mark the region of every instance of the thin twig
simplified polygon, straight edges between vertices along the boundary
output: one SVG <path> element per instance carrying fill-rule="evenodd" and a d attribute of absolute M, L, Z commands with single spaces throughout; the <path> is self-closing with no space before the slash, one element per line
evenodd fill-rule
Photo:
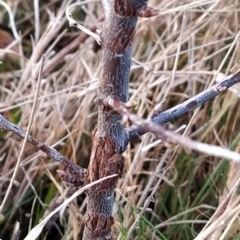
<path fill-rule="evenodd" d="M 153 133 L 159 137 L 173 141 L 178 143 L 190 149 L 194 150 L 210 155 L 217 157 L 226 158 L 240 163 L 240 154 L 236 152 L 225 149 L 221 147 L 207 144 L 191 140 L 190 138 L 182 136 L 178 134 L 168 131 L 163 127 L 150 120 L 146 120 L 139 117 L 137 115 L 131 114 L 126 106 L 126 103 L 121 102 L 115 98 L 108 97 L 108 98 L 103 100 L 102 103 L 103 105 L 112 107 L 116 111 L 123 116 L 124 119 L 128 119 L 134 124 L 144 130 L 144 131 Z M 214 91 L 219 91 L 217 87 Z M 101 100 L 97 101 L 100 105 Z M 240 75 L 240 72 L 237 74 Z"/>
<path fill-rule="evenodd" d="M 41 142 L 35 139 L 30 135 L 28 135 L 28 142 L 30 143 L 49 156 L 49 157 L 65 166 L 67 168 L 73 173 L 77 174 L 79 178 L 83 180 L 85 176 L 86 172 L 86 170 L 75 164 L 73 162 L 62 155 L 57 151 L 53 148 L 48 146 Z M 0 129 L 10 131 L 14 133 L 22 138 L 25 138 L 26 134 L 26 133 L 17 126 L 13 124 L 7 120 L 0 114 Z"/>
<path fill-rule="evenodd" d="M 157 116 L 155 115 L 151 120 L 151 121 L 160 125 L 162 125 L 167 122 L 174 120 L 185 114 L 189 112 L 191 112 L 202 105 L 206 102 L 214 98 L 221 93 L 225 91 L 232 86 L 237 83 L 240 82 L 240 72 L 235 73 L 237 74 L 227 76 L 220 82 L 207 89 L 195 96 L 176 106 L 158 114 Z M 148 132 L 147 129 L 142 128 L 141 125 L 135 126 L 137 125 L 132 125 L 132 126 L 126 129 L 127 134 L 126 145 L 131 141 Z"/>
<path fill-rule="evenodd" d="M 229 56 L 232 52 L 233 48 L 235 45 L 237 41 L 238 40 L 239 40 L 240 31 L 239 31 L 231 45 L 226 54 L 224 57 L 223 61 L 222 61 L 217 70 L 214 74 L 214 75 L 209 85 L 208 86 L 209 89 L 213 84 L 215 82 L 216 78 L 220 72 L 220 71 L 223 67 L 225 63 L 229 57 Z M 199 111 L 199 109 L 197 109 L 193 114 L 188 124 L 188 125 L 183 134 L 183 136 L 185 136 L 191 127 L 192 125 L 192 123 L 197 115 Z"/>

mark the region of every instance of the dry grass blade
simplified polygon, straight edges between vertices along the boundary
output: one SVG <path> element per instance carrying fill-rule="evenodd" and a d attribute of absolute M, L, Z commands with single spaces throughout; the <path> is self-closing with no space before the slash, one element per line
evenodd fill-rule
<path fill-rule="evenodd" d="M 27 143 L 29 134 L 31 130 L 32 125 L 34 118 L 36 108 L 39 94 L 41 81 L 42 77 L 42 73 L 44 62 L 44 54 L 41 59 L 40 66 L 38 67 L 39 71 L 36 91 L 33 104 L 28 126 L 24 140 L 19 154 L 13 174 L 6 193 L 2 202 L 0 206 L 0 214 L 2 214 L 6 203 L 9 197 L 9 195 L 16 177 L 22 158 L 24 151 L 24 149 Z"/>
<path fill-rule="evenodd" d="M 219 198 L 219 206 L 215 213 L 210 220 L 205 226 L 203 230 L 202 231 L 205 229 L 220 216 L 225 212 L 227 212 L 238 205 L 240 200 L 239 192 L 238 190 L 240 182 L 239 173 L 239 163 L 234 162 L 230 162 L 229 170 L 228 171 L 227 175 L 228 177 L 226 182 L 226 186 Z M 226 239 L 230 239 L 237 235 L 239 228 L 238 224 L 239 224 L 238 218 L 239 214 L 237 211 L 230 221 L 226 221 L 225 224 L 215 230 L 208 238 L 208 240 L 221 239 L 221 240 Z M 239 146 L 237 150 L 239 153 Z"/>
<path fill-rule="evenodd" d="M 154 195 L 159 187 L 160 183 L 161 183 L 163 178 L 168 171 L 169 169 L 168 167 L 164 169 L 162 174 L 155 186 L 148 198 L 146 200 L 144 204 L 144 206 L 141 211 L 136 218 L 135 221 L 130 228 L 126 237 L 125 240 L 127 240 L 131 239 L 134 229 L 136 228 L 139 223 L 142 216 L 146 210 L 150 203 L 150 202 L 155 201 L 154 199 Z"/>
<path fill-rule="evenodd" d="M 98 43 L 99 45 L 101 40 L 99 36 L 83 26 L 74 20 L 71 13 L 72 9 L 73 9 L 79 6 L 82 6 L 88 3 L 95 2 L 97 1 L 95 0 L 86 0 L 88 1 L 83 1 L 79 3 L 71 4 L 71 5 L 67 7 L 66 12 L 66 16 L 69 22 L 69 25 L 72 26 L 76 27 L 84 32 L 89 35 L 93 37 Z"/>
<path fill-rule="evenodd" d="M 54 214 L 55 214 L 63 208 L 64 208 L 74 199 L 81 194 L 86 190 L 99 183 L 107 179 L 112 178 L 118 176 L 115 174 L 103 178 L 91 183 L 92 184 L 88 184 L 81 188 L 77 191 L 70 197 L 67 199 L 59 206 L 53 211 L 43 220 L 31 230 L 28 234 L 24 239 L 25 240 L 34 240 L 39 236 L 42 231 L 44 227 Z"/>
<path fill-rule="evenodd" d="M 203 240 L 205 239 L 217 229 L 220 227 L 220 228 L 224 226 L 226 221 L 235 220 L 236 216 L 239 214 L 240 210 L 240 206 L 239 205 L 226 212 L 225 212 L 217 219 L 208 227 L 199 234 L 194 240 Z M 223 236 L 224 238 L 224 235 Z"/>
<path fill-rule="evenodd" d="M 28 125 L 35 94 L 38 74 L 37 66 L 43 53 L 49 52 L 46 56 L 38 101 L 31 130 L 31 136 L 47 146 L 52 146 L 53 153 L 62 152 L 57 157 L 76 163 L 86 168 L 90 159 L 91 145 L 91 133 L 97 123 L 97 109 L 94 103 L 96 96 L 101 67 L 100 50 L 94 38 L 90 37 L 76 28 L 70 27 L 65 14 L 68 6 L 75 2 L 67 0 L 40 1 L 34 0 L 8 1 L 4 1 L 11 9 L 11 17 L 5 8 L 0 8 L 1 27 L 8 27 L 9 34 L 15 36 L 11 18 L 16 26 L 16 33 L 22 33 L 21 38 L 13 44 L 18 44 L 19 50 L 13 62 L 1 58 L 0 71 L 0 106 L 1 116 L 13 123 L 25 132 Z M 228 172 L 229 165 L 236 169 L 237 162 L 222 160 L 217 157 L 195 151 L 191 151 L 165 139 L 160 140 L 153 134 L 145 134 L 139 143 L 131 143 L 124 152 L 126 173 L 118 186 L 122 194 L 116 198 L 113 230 L 117 237 L 125 237 L 149 195 L 153 190 L 165 167 L 170 164 L 169 172 L 165 175 L 155 194 L 155 202 L 151 204 L 132 233 L 132 239 L 145 240 L 173 239 L 182 240 L 206 236 L 218 231 L 217 239 L 224 238 L 223 232 L 238 231 L 238 224 L 228 225 L 238 210 L 236 206 L 239 197 L 234 178 L 237 173 L 232 171 Z M 140 18 L 136 30 L 133 46 L 132 66 L 129 87 L 129 100 L 138 100 L 138 106 L 131 112 L 146 120 L 156 104 L 164 100 L 163 113 L 188 100 L 205 90 L 213 83 L 218 71 L 225 76 L 240 57 L 239 46 L 239 1 L 201 0 L 194 1 L 184 0 L 149 0 L 148 5 L 159 10 L 159 15 L 151 19 Z M 46 168 L 51 172 L 56 181 L 60 181 L 56 171 L 60 165 L 31 144 L 26 144 L 21 163 L 25 172 L 19 169 L 7 202 L 3 210 L 4 218 L 0 222 L 0 239 L 11 239 L 14 225 L 19 221 L 20 239 L 26 237 L 30 221 L 32 226 L 45 214 L 40 201 L 45 205 L 52 204 L 46 196 L 53 199 L 60 194 L 46 174 Z M 195 141 L 234 151 L 239 143 L 240 115 L 239 98 L 235 97 L 235 93 L 228 91 L 204 103 L 194 114 L 188 112 L 178 118 L 170 119 L 171 131 L 175 132 L 182 126 L 188 126 L 184 135 Z M 20 150 L 20 138 L 11 132 L 7 132 L 0 129 L 0 203 L 6 194 L 16 163 L 16 155 Z M 102 28 L 103 10 L 100 2 L 91 1 L 83 7 L 69 8 L 74 20 L 92 32 Z M 78 222 L 71 215 L 71 211 L 65 213 L 63 220 L 58 226 L 63 229 L 63 234 L 69 239 L 79 235 L 79 230 L 82 225 L 86 207 L 86 199 L 82 194 L 78 201 L 80 208 L 76 211 Z M 54 226 L 38 239 L 45 239 L 52 236 L 51 240 L 58 240 L 62 238 Z M 232 211 L 230 216 L 219 214 L 224 207 L 228 207 L 225 213 Z M 10 48 L 0 49 L 1 57 L 7 54 Z M 125 122 L 126 128 L 131 126 L 129 122 Z M 208 227 L 208 234 L 202 234 Z M 225 224 L 221 225 L 220 219 L 224 220 Z M 239 234 L 231 238 L 237 240 Z M 215 149 L 220 156 L 219 148 Z M 234 185 L 233 190 L 227 189 Z M 35 207 L 31 204 L 35 200 Z M 226 196 L 226 201 L 221 200 Z"/>
<path fill-rule="evenodd" d="M 17 31 L 16 26 L 14 19 L 14 16 L 11 9 L 7 3 L 1 0 L 0 1 L 0 5 L 2 5 L 7 11 L 9 15 L 10 23 L 12 32 L 16 40 L 19 40 L 20 38 L 20 37 Z"/>

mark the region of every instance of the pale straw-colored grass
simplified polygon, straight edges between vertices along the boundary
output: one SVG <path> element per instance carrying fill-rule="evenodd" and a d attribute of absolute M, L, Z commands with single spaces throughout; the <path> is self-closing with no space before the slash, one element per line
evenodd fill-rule
<path fill-rule="evenodd" d="M 21 115 L 21 120 L 16 124 L 26 131 L 37 88 L 38 65 L 41 60 L 41 56 L 45 53 L 45 60 L 39 95 L 31 133 L 38 140 L 55 147 L 64 155 L 83 167 L 87 167 L 91 148 L 91 134 L 97 122 L 97 109 L 94 103 L 97 91 L 97 83 L 101 68 L 100 61 L 100 53 L 93 52 L 94 38 L 84 38 L 83 33 L 78 30 L 69 27 L 65 13 L 66 7 L 74 1 L 33 1 L 28 0 L 16 1 L 6 0 L 13 12 L 17 30 L 21 30 L 22 39 L 18 44 L 19 50 L 14 59 L 20 65 L 17 69 L 11 61 L 4 59 L 2 64 L 10 67 L 11 71 L 0 70 L 0 109 L 4 116 L 10 120 L 15 120 L 13 110 L 17 108 Z M 218 236 L 226 229 L 232 235 L 230 221 L 239 210 L 237 203 L 239 196 L 237 191 L 233 194 L 231 189 L 224 189 L 224 197 L 227 190 L 231 192 L 231 201 L 228 205 L 229 211 L 212 219 L 215 225 L 208 224 L 202 232 L 203 227 L 213 215 L 219 204 L 223 202 L 222 193 L 227 178 L 231 183 L 228 187 L 233 188 L 231 172 L 227 173 L 228 165 L 227 161 L 194 152 L 177 145 L 163 141 L 152 148 L 147 147 L 158 139 L 152 134 L 147 134 L 142 137 L 141 143 L 131 144 L 125 153 L 125 175 L 119 182 L 114 210 L 115 224 L 113 230 L 119 239 L 125 239 L 128 230 L 133 228 L 131 239 L 162 239 L 160 232 L 168 239 L 202 239 L 209 234 L 215 234 L 220 223 L 224 223 Z M 223 1 L 149 0 L 149 5 L 160 11 L 159 15 L 150 19 L 140 19 L 135 37 L 130 85 L 130 100 L 140 100 L 135 114 L 146 119 L 148 114 L 157 103 L 164 101 L 164 110 L 184 101 L 212 85 L 218 70 L 226 75 L 239 57 L 239 2 L 234 0 Z M 34 223 L 43 215 L 40 199 L 45 203 L 49 203 L 45 196 L 61 195 L 45 172 L 47 168 L 58 181 L 56 170 L 62 167 L 27 143 L 17 176 L 5 207 L 5 217 L 0 226 L 0 238 L 7 239 L 14 225 L 20 219 L 20 228 L 26 237 L 29 220 L 25 213 L 34 213 L 30 220 Z M 234 150 L 237 145 L 234 141 L 239 133 L 240 127 L 239 100 L 233 92 L 228 92 L 207 103 L 194 113 L 188 114 L 172 122 L 170 128 L 174 131 L 182 127 L 181 133 L 196 140 Z M 0 151 L 0 195 L 1 203 L 11 179 L 23 140 L 10 133 L 3 132 Z M 63 221 L 62 238 L 56 232 L 56 239 L 68 239 L 72 236 L 76 237 L 78 228 L 82 225 L 86 204 L 85 199 L 79 199 L 81 204 L 77 213 L 78 223 L 76 227 L 76 219 L 69 210 L 69 218 L 62 216 Z M 83 21 L 77 20 L 88 29 L 94 26 L 101 29 L 100 19 L 103 15 L 101 4 L 90 2 L 87 9 L 88 14 Z M 154 196 L 154 204 L 148 207 L 144 205 L 160 177 L 162 180 Z M 2 21 L 8 22 L 6 11 L 1 8 L 0 17 Z M 225 239 L 233 239 L 237 233 L 235 220 L 233 238 L 226 233 Z M 146 218 L 135 222 L 139 213 Z M 169 171 L 162 176 L 166 165 L 169 165 Z M 78 35 L 82 35 L 76 40 L 72 40 Z M 234 175 L 239 175 L 239 170 Z"/>

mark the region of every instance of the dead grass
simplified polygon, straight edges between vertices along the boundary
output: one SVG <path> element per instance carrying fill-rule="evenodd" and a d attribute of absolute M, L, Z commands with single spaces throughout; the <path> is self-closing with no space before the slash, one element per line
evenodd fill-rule
<path fill-rule="evenodd" d="M 33 2 L 28 0 L 16 1 L 6 0 L 13 10 L 17 28 L 23 36 L 18 44 L 19 50 L 12 60 L 4 57 L 0 75 L 0 105 L 1 113 L 26 131 L 37 86 L 37 69 L 42 54 L 46 54 L 46 59 L 38 102 L 31 130 L 31 134 L 38 140 L 54 146 L 63 154 L 84 167 L 88 166 L 91 144 L 91 133 L 97 121 L 97 113 L 93 101 L 96 96 L 97 80 L 100 70 L 100 53 L 94 50 L 94 40 L 73 28 L 69 28 L 63 11 L 70 1 L 40 1 L 40 23 L 34 20 Z M 229 161 L 208 156 L 184 149 L 180 146 L 167 143 L 161 143 L 142 151 L 157 139 L 153 134 L 147 134 L 142 137 L 141 143 L 130 146 L 125 153 L 125 164 L 126 174 L 119 184 L 116 194 L 114 231 L 119 239 L 127 239 L 127 233 L 160 177 L 163 180 L 130 239 L 166 239 L 170 240 L 205 239 L 201 231 L 225 196 L 231 191 L 230 199 L 227 206 L 229 215 L 216 214 L 213 220 L 217 223 L 219 217 L 223 217 L 224 224 L 219 232 L 218 225 L 212 231 L 219 236 L 207 239 L 239 239 L 238 234 L 238 220 L 234 221 L 233 228 L 229 227 L 225 238 L 222 233 L 239 208 L 235 209 L 239 202 L 239 192 L 235 184 L 238 180 L 239 170 L 230 163 L 230 169 L 228 173 Z M 160 16 L 150 19 L 140 19 L 134 42 L 134 51 L 130 87 L 130 99 L 139 99 L 139 106 L 135 113 L 142 117 L 146 117 L 156 103 L 165 100 L 164 109 L 167 109 L 195 95 L 214 83 L 216 69 L 226 74 L 239 57 L 239 41 L 232 45 L 239 30 L 239 1 L 231 0 L 225 1 L 149 0 L 149 5 L 160 10 Z M 21 239 L 26 235 L 28 228 L 32 228 L 43 215 L 44 209 L 54 196 L 60 194 L 63 184 L 51 182 L 50 175 L 46 174 L 47 170 L 59 181 L 55 170 L 62 167 L 31 146 L 27 145 L 4 212 L 5 219 L 0 221 L 0 239 L 11 239 L 15 223 L 19 221 L 22 232 Z M 172 128 L 177 129 L 186 123 L 183 134 L 197 140 L 208 143 L 239 150 L 239 100 L 232 92 L 228 92 L 207 103 L 195 112 L 184 116 L 172 123 Z M 8 186 L 22 145 L 22 140 L 8 132 L 1 132 L 0 167 L 0 196 L 1 202 Z M 80 207 L 77 212 L 76 201 L 61 217 L 60 229 L 53 228 L 44 232 L 40 239 L 76 239 L 78 229 L 82 226 L 86 203 L 83 197 L 79 197 L 78 202 Z M 88 28 L 95 26 L 102 28 L 99 20 L 103 15 L 100 3 L 90 3 L 88 7 L 89 16 L 80 11 L 83 25 Z M 9 25 L 6 11 L 1 8 L 0 15 L 1 23 Z M 166 175 L 162 176 L 167 163 L 171 165 Z"/>

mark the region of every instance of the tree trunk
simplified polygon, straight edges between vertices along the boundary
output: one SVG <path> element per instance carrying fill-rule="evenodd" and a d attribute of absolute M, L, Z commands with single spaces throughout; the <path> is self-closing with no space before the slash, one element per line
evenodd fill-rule
<path fill-rule="evenodd" d="M 112 210 L 114 201 L 114 190 L 118 180 L 122 175 L 124 162 L 121 154 L 124 150 L 125 142 L 127 138 L 124 128 L 121 124 L 121 116 L 115 111 L 109 107 L 104 106 L 102 103 L 103 100 L 110 96 L 118 99 L 123 102 L 128 101 L 128 90 L 132 51 L 132 42 L 136 27 L 138 11 L 146 8 L 146 1 L 137 0 L 133 1 L 127 0 L 102 0 L 105 16 L 105 20 L 102 31 L 100 35 L 101 39 L 102 55 L 101 61 L 102 67 L 99 84 L 98 95 L 96 102 L 98 106 L 98 123 L 97 127 L 94 131 L 92 141 L 93 143 L 90 162 L 87 175 L 87 180 L 89 183 L 109 175 L 117 174 L 117 177 L 107 180 L 91 188 L 87 193 L 87 209 L 85 226 L 83 240 L 112 239 L 111 227 L 113 224 Z"/>

